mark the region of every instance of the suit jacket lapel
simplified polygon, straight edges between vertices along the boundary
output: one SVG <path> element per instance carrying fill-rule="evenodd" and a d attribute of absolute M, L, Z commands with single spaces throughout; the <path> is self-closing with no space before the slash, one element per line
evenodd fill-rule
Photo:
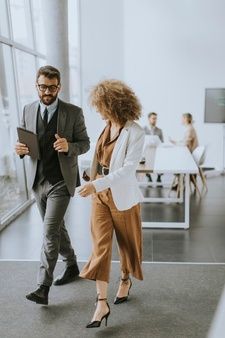
<path fill-rule="evenodd" d="M 35 101 L 30 108 L 30 114 L 28 116 L 29 119 L 27 125 L 27 129 L 35 133 L 37 132 L 37 115 L 39 108 L 39 101 Z"/>
<path fill-rule="evenodd" d="M 62 136 L 63 138 L 63 134 L 65 127 L 67 114 L 62 101 L 60 100 L 59 99 L 58 113 L 57 128 L 57 132 L 61 138 Z"/>

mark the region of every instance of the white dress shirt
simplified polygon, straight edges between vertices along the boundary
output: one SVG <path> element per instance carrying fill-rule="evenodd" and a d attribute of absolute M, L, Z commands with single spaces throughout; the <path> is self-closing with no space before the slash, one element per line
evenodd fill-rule
<path fill-rule="evenodd" d="M 56 99 L 53 103 L 49 105 L 45 105 L 44 103 L 40 101 L 40 111 L 42 119 L 44 119 L 44 112 L 47 107 L 48 113 L 48 124 L 49 122 L 53 116 L 57 108 L 58 104 L 58 98 L 56 98 Z"/>

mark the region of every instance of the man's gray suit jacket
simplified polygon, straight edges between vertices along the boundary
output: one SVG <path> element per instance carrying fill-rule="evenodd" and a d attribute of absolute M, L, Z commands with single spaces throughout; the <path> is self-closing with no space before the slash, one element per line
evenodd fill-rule
<path fill-rule="evenodd" d="M 163 134 L 162 129 L 161 129 L 157 127 L 155 127 L 154 131 L 154 135 L 157 135 L 161 141 L 162 142 L 164 142 Z M 146 135 L 152 135 L 150 130 L 149 127 L 145 126 L 144 129 Z"/>
<path fill-rule="evenodd" d="M 67 139 L 69 146 L 69 150 L 67 154 L 58 152 L 58 155 L 61 171 L 68 190 L 71 196 L 73 196 L 77 185 L 78 169 L 77 159 L 78 155 L 82 154 L 88 151 L 90 147 L 90 142 L 87 133 L 83 113 L 80 107 L 59 100 L 58 109 L 57 132 L 59 136 Z M 36 133 L 37 129 L 37 119 L 39 107 L 39 100 L 25 106 L 23 110 L 23 114 L 21 122 L 21 127 Z M 28 189 L 32 189 L 36 174 L 38 160 L 28 156 L 27 181 Z"/>

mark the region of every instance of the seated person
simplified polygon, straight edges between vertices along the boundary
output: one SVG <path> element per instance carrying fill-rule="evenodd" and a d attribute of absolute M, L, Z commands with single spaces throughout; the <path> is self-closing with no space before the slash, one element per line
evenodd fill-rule
<path fill-rule="evenodd" d="M 157 113 L 153 112 L 151 112 L 148 114 L 148 118 L 149 126 L 145 126 L 144 129 L 146 135 L 154 135 L 158 136 L 161 142 L 164 142 L 163 134 L 162 129 L 161 129 L 156 126 L 157 122 Z M 152 179 L 150 174 L 146 174 L 146 175 L 151 183 Z M 161 175 L 158 175 L 157 178 L 157 182 L 161 182 Z"/>
<path fill-rule="evenodd" d="M 148 114 L 148 118 L 149 126 L 145 126 L 144 129 L 146 135 L 157 135 L 161 141 L 162 142 L 164 142 L 162 129 L 161 129 L 156 126 L 157 122 L 157 113 L 153 112 L 151 112 Z"/>
<path fill-rule="evenodd" d="M 170 138 L 170 142 L 176 145 L 185 145 L 189 149 L 191 153 L 198 147 L 199 143 L 198 144 L 198 139 L 196 131 L 193 125 L 193 118 L 192 114 L 188 113 L 184 113 L 182 116 L 182 123 L 186 128 L 186 130 L 183 139 L 180 141 L 175 141 L 171 139 Z M 196 181 L 196 175 L 190 175 L 191 183 L 192 181 L 196 187 L 195 179 Z M 177 190 L 178 186 L 178 175 L 176 175 L 177 177 L 177 181 L 172 187 L 173 190 Z"/>
<path fill-rule="evenodd" d="M 183 145 L 187 146 L 191 153 L 198 147 L 199 143 L 198 144 L 198 139 L 196 131 L 193 125 L 193 119 L 192 114 L 188 113 L 184 113 L 182 116 L 182 123 L 185 125 L 186 129 L 183 139 L 184 140 L 179 141 L 175 141 L 171 139 L 170 138 L 170 142 L 176 145 Z"/>

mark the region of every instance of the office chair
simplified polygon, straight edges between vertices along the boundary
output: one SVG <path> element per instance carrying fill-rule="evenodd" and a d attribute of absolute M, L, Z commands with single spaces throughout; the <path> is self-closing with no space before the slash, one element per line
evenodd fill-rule
<path fill-rule="evenodd" d="M 199 146 L 193 151 L 192 155 L 198 167 L 199 173 L 199 175 L 201 179 L 203 186 L 204 187 L 207 192 L 208 190 L 207 184 L 206 180 L 206 177 L 203 171 L 202 166 L 204 162 L 205 158 L 206 148 L 205 146 Z M 198 190 L 196 178 L 194 175 L 191 175 L 191 180 L 195 187 L 198 192 Z"/>

